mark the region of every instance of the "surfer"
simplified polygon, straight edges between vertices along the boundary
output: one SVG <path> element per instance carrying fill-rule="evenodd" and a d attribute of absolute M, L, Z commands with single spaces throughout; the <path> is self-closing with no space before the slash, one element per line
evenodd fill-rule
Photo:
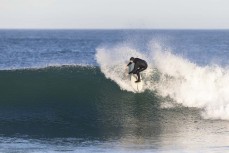
<path fill-rule="evenodd" d="M 130 60 L 129 64 L 126 66 L 128 66 L 133 63 L 135 64 L 134 67 L 134 69 L 130 72 L 129 73 L 129 74 L 134 73 L 132 74 L 137 74 L 138 78 L 136 82 L 135 80 L 136 84 L 138 82 L 140 82 L 140 72 L 144 71 L 148 66 L 146 61 L 139 58 L 137 58 L 131 57 Z"/>

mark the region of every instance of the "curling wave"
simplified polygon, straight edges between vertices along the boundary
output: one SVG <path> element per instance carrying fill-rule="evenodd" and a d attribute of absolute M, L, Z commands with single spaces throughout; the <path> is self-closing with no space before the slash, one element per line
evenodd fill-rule
<path fill-rule="evenodd" d="M 128 81 L 127 72 L 127 68 L 126 65 L 130 56 L 146 59 L 150 67 L 143 73 L 143 78 L 145 81 L 144 90 L 155 91 L 162 97 L 169 97 L 179 104 L 181 104 L 186 107 L 195 107 L 201 109 L 203 118 L 208 119 L 218 119 L 229 120 L 229 70 L 221 67 L 212 65 L 202 66 L 202 67 L 178 55 L 173 54 L 171 50 L 163 50 L 159 43 L 150 42 L 148 46 L 148 52 L 143 53 L 137 49 L 128 46 L 124 44 L 120 44 L 114 47 L 101 47 L 97 48 L 96 59 L 102 72 L 105 76 L 118 84 L 120 89 L 135 92 Z"/>

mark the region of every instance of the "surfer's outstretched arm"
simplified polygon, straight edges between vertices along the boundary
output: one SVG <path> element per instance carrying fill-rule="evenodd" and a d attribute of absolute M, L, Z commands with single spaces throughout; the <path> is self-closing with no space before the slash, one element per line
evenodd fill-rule
<path fill-rule="evenodd" d="M 130 63 L 126 66 L 130 66 L 128 65 L 132 64 L 132 62 L 128 62 Z"/>

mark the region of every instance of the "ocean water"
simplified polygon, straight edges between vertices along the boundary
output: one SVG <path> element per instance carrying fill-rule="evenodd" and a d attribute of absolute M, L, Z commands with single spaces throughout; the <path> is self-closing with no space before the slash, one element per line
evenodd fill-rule
<path fill-rule="evenodd" d="M 191 152 L 228 152 L 229 146 L 229 30 L 223 30 L 0 30 L 0 152 L 8 153 L 53 152 L 78 152 L 82 153 L 97 152 L 119 152 L 124 153 L 133 152 L 137 153 L 152 152 L 160 153 L 175 152 L 187 153 Z M 142 92 L 136 93 L 131 86 L 128 78 L 126 65 L 131 56 L 142 58 L 148 62 L 149 68 L 142 73 L 144 82 L 144 88 Z"/>

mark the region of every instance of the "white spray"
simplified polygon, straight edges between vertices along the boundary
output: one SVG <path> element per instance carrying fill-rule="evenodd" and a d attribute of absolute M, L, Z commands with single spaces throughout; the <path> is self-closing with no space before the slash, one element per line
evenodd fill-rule
<path fill-rule="evenodd" d="M 202 116 L 207 119 L 222 119 L 229 120 L 229 70 L 222 68 L 218 66 L 209 66 L 201 67 L 179 56 L 173 54 L 169 51 L 162 51 L 159 44 L 150 45 L 150 53 L 142 53 L 137 50 L 127 46 L 123 45 L 118 45 L 112 48 L 104 47 L 97 49 L 96 59 L 102 71 L 106 77 L 116 82 L 120 87 L 123 90 L 134 92 L 128 80 L 127 73 L 127 67 L 124 65 L 128 63 L 128 60 L 131 56 L 146 59 L 149 65 L 148 70 L 144 72 L 143 77 L 144 75 L 145 85 L 144 90 L 157 91 L 157 93 L 164 97 L 170 96 L 174 101 L 187 107 L 194 107 L 199 108 L 204 111 L 202 111 Z M 153 78 L 155 68 L 161 73 L 160 78 L 157 82 Z"/>

